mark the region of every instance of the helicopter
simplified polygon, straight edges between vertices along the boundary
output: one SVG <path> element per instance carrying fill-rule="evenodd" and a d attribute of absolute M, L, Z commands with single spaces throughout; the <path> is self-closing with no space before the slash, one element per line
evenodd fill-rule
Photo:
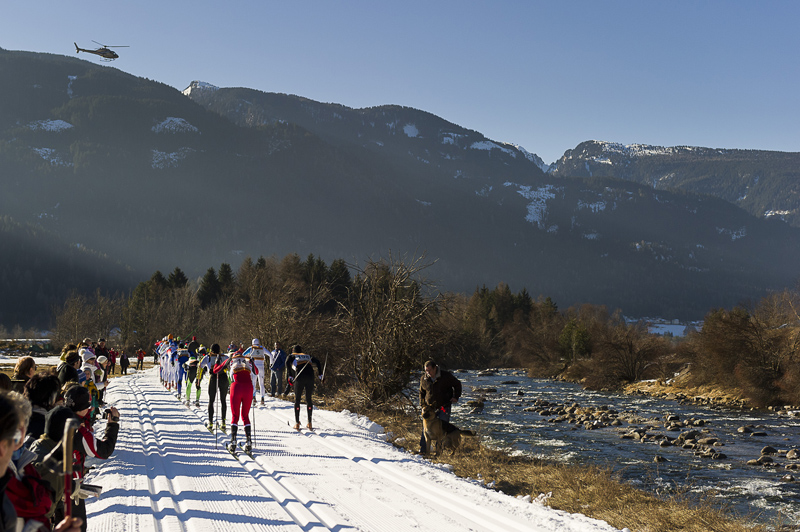
<path fill-rule="evenodd" d="M 127 46 L 108 46 L 93 40 L 93 41 L 102 47 L 94 50 L 85 49 L 78 47 L 77 43 L 74 43 L 76 49 L 76 53 L 83 52 L 89 53 L 97 55 L 101 57 L 107 61 L 112 61 L 118 58 L 120 56 L 114 51 L 110 48 L 129 47 Z"/>

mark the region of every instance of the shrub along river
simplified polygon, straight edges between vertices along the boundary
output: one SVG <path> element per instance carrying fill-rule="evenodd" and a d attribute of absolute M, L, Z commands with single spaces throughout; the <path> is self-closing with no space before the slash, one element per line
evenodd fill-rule
<path fill-rule="evenodd" d="M 800 412 L 779 413 L 701 406 L 657 398 L 586 391 L 576 384 L 529 378 L 519 370 L 498 370 L 492 375 L 480 375 L 474 371 L 455 372 L 465 387 L 462 398 L 453 410 L 453 422 L 459 427 L 477 430 L 488 444 L 532 456 L 578 464 L 587 463 L 609 467 L 628 482 L 656 494 L 667 494 L 686 491 L 709 494 L 736 513 L 754 516 L 762 523 L 773 523 L 778 519 L 789 525 L 800 522 L 800 460 L 791 449 L 800 448 Z M 767 465 L 748 465 L 748 461 L 759 460 Z M 472 406 L 483 397 L 483 408 Z M 786 470 L 787 464 L 799 470 Z"/>

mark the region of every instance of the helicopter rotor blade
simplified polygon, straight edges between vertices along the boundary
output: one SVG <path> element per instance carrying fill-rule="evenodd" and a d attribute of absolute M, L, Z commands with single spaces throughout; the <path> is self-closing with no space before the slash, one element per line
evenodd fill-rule
<path fill-rule="evenodd" d="M 113 46 L 104 44 L 94 40 L 91 41 L 102 47 L 108 48 L 125 47 L 131 47 L 128 45 L 117 45 Z"/>

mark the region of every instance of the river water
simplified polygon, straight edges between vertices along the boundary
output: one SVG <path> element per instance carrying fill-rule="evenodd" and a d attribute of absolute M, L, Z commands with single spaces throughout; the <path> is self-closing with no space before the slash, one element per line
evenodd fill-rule
<path fill-rule="evenodd" d="M 487 444 L 527 455 L 577 464 L 588 463 L 609 467 L 627 481 L 643 489 L 659 494 L 689 491 L 710 494 L 723 505 L 740 514 L 752 517 L 765 524 L 774 524 L 777 519 L 786 524 L 800 524 L 800 471 L 786 471 L 784 465 L 791 462 L 783 456 L 772 457 L 781 467 L 774 469 L 745 465 L 748 460 L 757 459 L 766 445 L 784 451 L 800 447 L 800 418 L 760 411 L 756 412 L 725 408 L 710 408 L 654 398 L 587 391 L 576 384 L 529 378 L 520 370 L 498 370 L 494 376 L 479 376 L 474 370 L 455 373 L 464 385 L 463 397 L 453 409 L 453 421 L 458 427 L 477 430 Z M 625 423 L 621 426 L 589 430 L 580 425 L 547 422 L 554 416 L 525 411 L 537 398 L 560 404 L 578 403 L 582 407 L 608 407 L 621 413 L 635 414 L 643 418 L 664 418 L 669 413 L 683 419 L 700 418 L 707 424 L 699 429 L 725 444 L 714 449 L 727 456 L 723 459 L 701 458 L 680 446 L 662 447 L 653 443 L 641 443 L 619 437 L 630 428 L 646 426 Z M 670 432 L 656 422 L 648 433 L 663 434 L 673 438 L 690 428 Z M 485 396 L 485 406 L 481 413 L 469 413 L 473 409 L 465 402 Z M 741 426 L 750 426 L 765 436 L 756 436 L 736 431 Z M 496 388 L 497 393 L 475 393 L 474 388 Z M 782 481 L 787 473 L 797 477 L 798 481 Z M 656 456 L 664 457 L 665 462 L 654 463 Z"/>

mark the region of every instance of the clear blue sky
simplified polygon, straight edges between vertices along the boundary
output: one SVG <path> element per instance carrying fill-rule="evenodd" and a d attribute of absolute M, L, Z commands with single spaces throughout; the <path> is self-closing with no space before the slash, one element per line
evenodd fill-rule
<path fill-rule="evenodd" d="M 0 48 L 74 55 L 73 40 L 83 47 L 93 46 L 92 39 L 111 45 L 129 45 L 110 66 L 181 89 L 197 79 L 222 87 L 240 86 L 271 92 L 288 93 L 356 108 L 395 103 L 425 110 L 496 140 L 519 144 L 550 163 L 584 140 L 597 139 L 615 142 L 800 151 L 800 1 L 555 1 L 413 1 L 255 0 L 249 1 L 117 0 L 97 1 L 38 0 L 30 2 L 5 2 L 0 17 Z M 98 57 L 81 54 L 82 58 L 99 64 Z"/>

